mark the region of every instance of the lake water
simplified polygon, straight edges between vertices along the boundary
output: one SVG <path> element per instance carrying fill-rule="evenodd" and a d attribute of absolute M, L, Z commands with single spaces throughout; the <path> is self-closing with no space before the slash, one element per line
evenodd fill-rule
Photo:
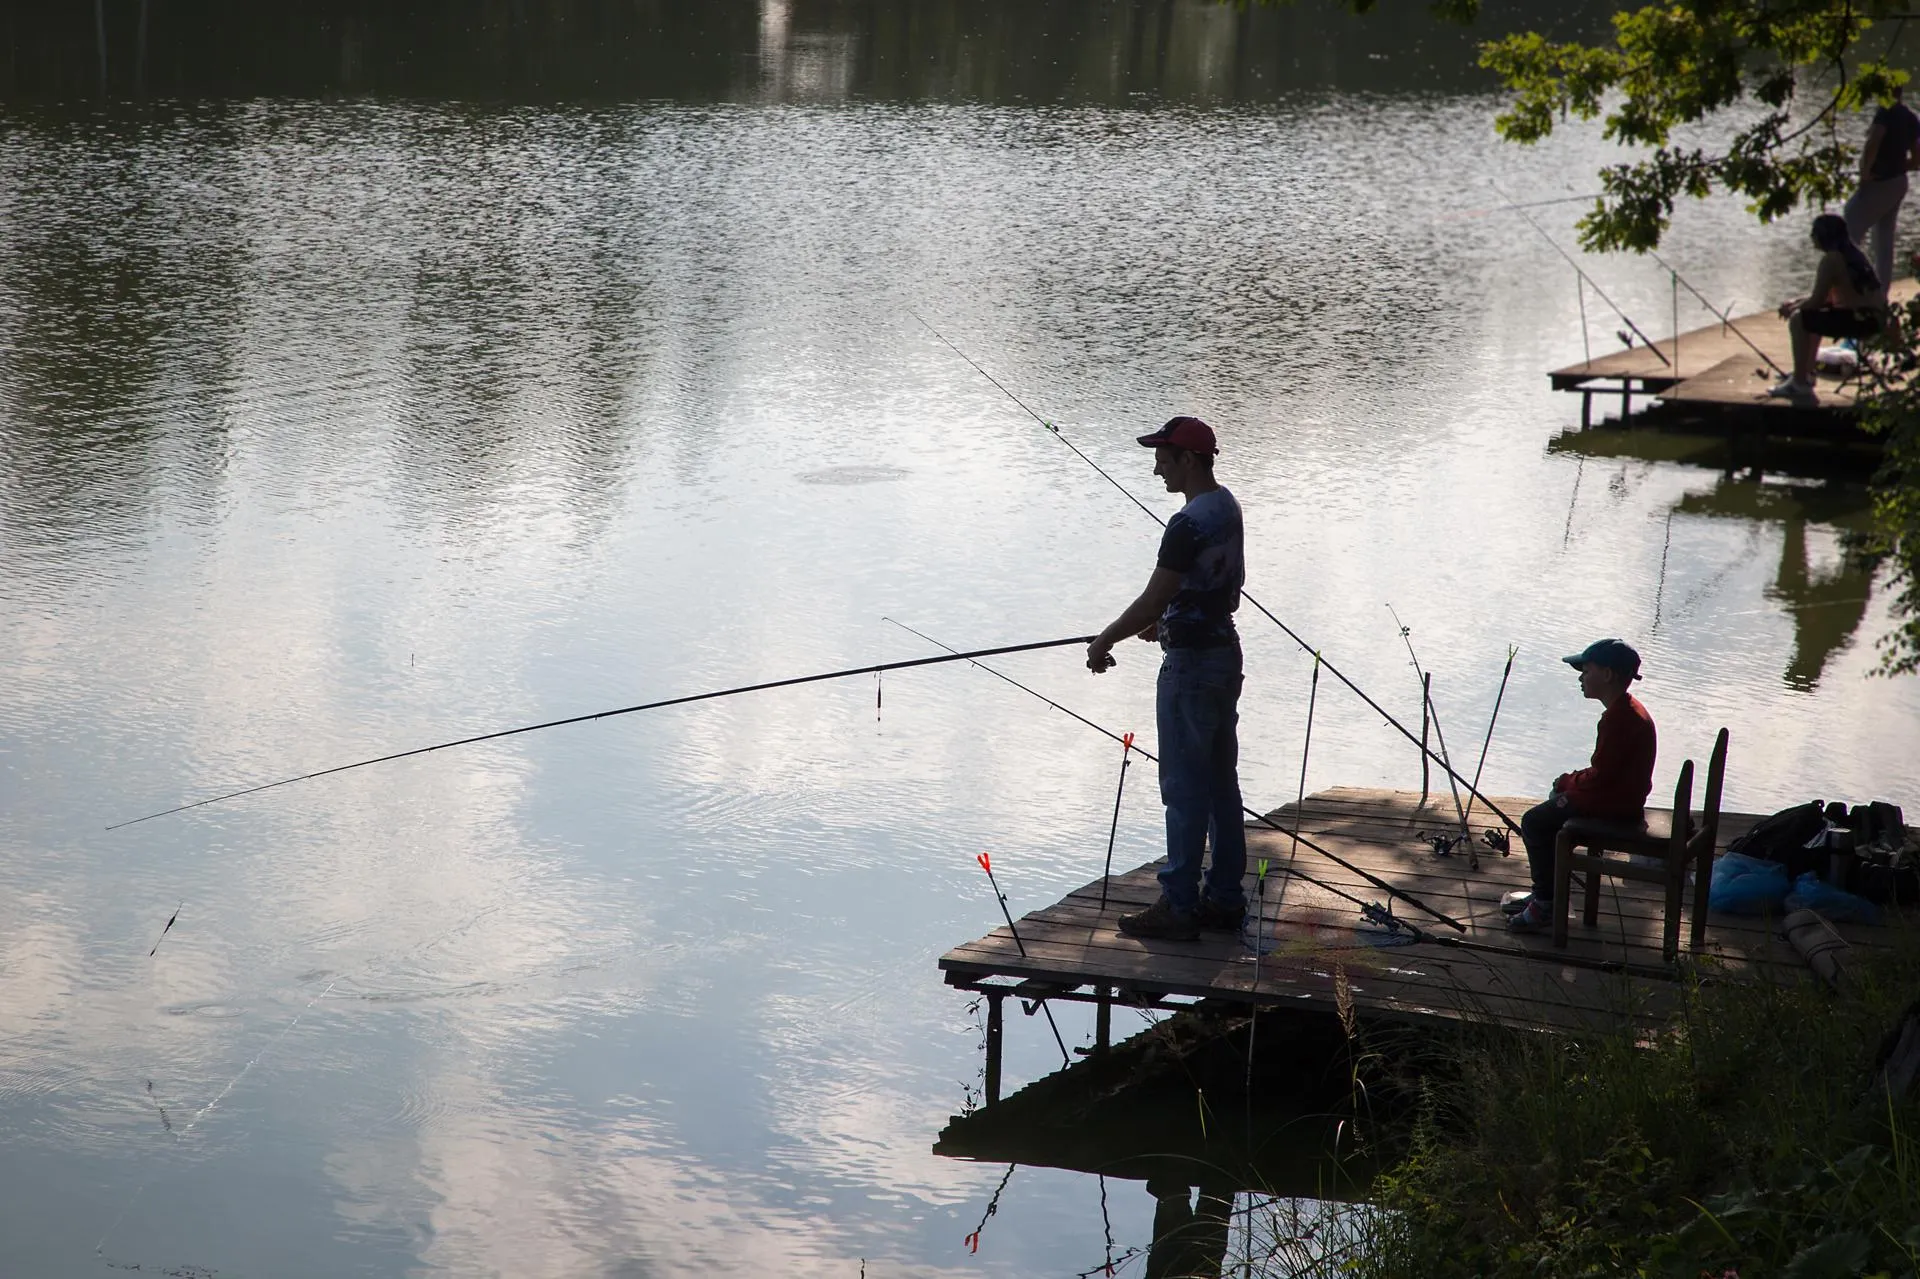
<path fill-rule="evenodd" d="M 1572 270 L 1502 203 L 1583 195 L 1610 153 L 1588 129 L 1529 152 L 1498 144 L 1471 42 L 1405 5 L 1361 22 L 1309 7 L 1271 15 L 1196 4 L 545 6 L 459 28 L 317 4 L 312 25 L 212 4 L 107 4 L 104 53 L 88 16 L 20 20 L 10 30 L 0 148 L 0 1266 L 7 1274 L 376 1275 L 1078 1275 L 1106 1255 L 1097 1182 L 1021 1167 L 968 1249 L 1004 1168 L 935 1158 L 933 1137 L 979 1083 L 979 1024 L 934 962 L 999 919 L 973 857 L 986 849 L 1017 912 L 1098 875 L 1118 762 L 1107 740 L 976 670 L 941 668 L 821 684 L 554 730 L 343 774 L 108 832 L 107 825 L 226 790 L 495 728 L 933 651 L 886 616 L 964 648 L 1090 633 L 1146 580 L 1159 529 L 929 331 L 955 342 L 1158 512 L 1173 510 L 1132 437 L 1183 411 L 1220 429 L 1220 474 L 1247 510 L 1250 591 L 1391 710 L 1415 718 L 1419 691 L 1389 605 L 1411 630 L 1456 755 L 1475 754 L 1510 645 L 1519 650 L 1485 771 L 1488 793 L 1532 794 L 1591 750 L 1593 715 L 1558 656 L 1615 633 L 1639 645 L 1664 746 L 1655 793 L 1729 725 L 1728 806 L 1762 812 L 1811 797 L 1920 802 L 1920 684 L 1869 678 L 1886 600 L 1839 552 L 1857 499 L 1821 481 L 1752 481 L 1565 440 L 1579 407 L 1544 378 L 1584 349 Z M 1808 274 L 1801 223 L 1763 229 L 1724 201 L 1682 210 L 1667 257 L 1703 293 L 1743 311 L 1776 302 Z M 1312 658 L 1247 609 L 1242 777 L 1250 804 L 1276 806 L 1298 785 Z M 1344 690 L 1321 681 L 1306 785 L 1419 785 L 1416 753 Z M 1134 644 L 1096 681 L 1069 648 L 1006 659 L 1001 668 L 1101 724 L 1151 737 L 1153 650 Z M 1653 262 L 1605 257 L 1588 269 L 1643 329 L 1668 332 L 1672 282 Z M 1160 816 L 1148 773 L 1133 773 L 1115 862 L 1154 856 Z M 1154 1204 L 1137 1182 L 1105 1184 L 1118 1247 L 1147 1243 Z M 1059 1062 L 1042 1022 L 1010 1020 L 1010 1087 Z M 1579 204 L 1533 211 L 1564 245 Z M 1586 294 L 1594 350 L 1621 325 Z M 1091 1016 L 1063 1009 L 1062 1034 L 1088 1043 Z"/>

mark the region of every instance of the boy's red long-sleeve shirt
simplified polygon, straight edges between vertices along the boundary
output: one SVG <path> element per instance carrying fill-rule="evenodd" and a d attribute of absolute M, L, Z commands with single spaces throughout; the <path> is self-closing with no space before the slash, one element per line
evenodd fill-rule
<path fill-rule="evenodd" d="M 1646 708 L 1632 694 L 1626 694 L 1604 712 L 1598 723 L 1596 742 L 1590 767 L 1562 775 L 1554 784 L 1554 789 L 1566 797 L 1575 813 L 1610 820 L 1641 821 L 1646 799 L 1650 792 L 1657 748 L 1656 728 Z"/>

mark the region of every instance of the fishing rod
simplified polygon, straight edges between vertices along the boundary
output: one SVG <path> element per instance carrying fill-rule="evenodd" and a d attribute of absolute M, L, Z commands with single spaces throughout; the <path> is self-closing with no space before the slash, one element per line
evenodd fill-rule
<path fill-rule="evenodd" d="M 1777 374 L 1784 376 L 1788 375 L 1769 354 L 1746 335 L 1731 318 L 1731 304 L 1724 311 L 1717 307 L 1703 294 L 1655 251 L 1648 249 L 1646 253 L 1669 272 L 1674 281 L 1689 292 L 1711 313 L 1721 321 L 1723 331 L 1729 330 L 1763 360 Z"/>
<path fill-rule="evenodd" d="M 475 735 L 344 764 L 230 792 L 110 825 L 105 829 L 114 830 L 153 819 L 303 781 L 422 754 L 557 727 L 752 692 L 956 661 L 1091 643 L 1095 636 L 1079 636 L 1002 646 L 949 655 L 890 662 L 775 680 L 682 696 Z"/>
<path fill-rule="evenodd" d="M 1510 644 L 1505 666 L 1485 735 L 1473 783 L 1477 786 L 1483 771 L 1491 740 L 1501 707 L 1515 657 L 1518 647 Z M 1469 799 L 1467 807 L 1469 817 L 1473 801 Z"/>
<path fill-rule="evenodd" d="M 911 314 L 935 337 L 1004 393 L 1130 501 L 1164 528 L 1166 521 L 1075 445 L 1052 423 L 1043 418 L 996 378 L 937 330 L 922 316 L 910 310 Z M 1321 665 L 1410 742 L 1420 748 L 1424 756 L 1441 765 L 1455 781 L 1465 781 L 1422 741 L 1329 661 L 1319 656 L 1321 650 L 1310 644 L 1266 607 L 1243 590 L 1240 597 L 1272 622 L 1304 651 L 1316 655 Z M 1474 794 L 1484 806 L 1517 833 L 1519 824 L 1485 796 L 1474 790 Z"/>
<path fill-rule="evenodd" d="M 1391 884 L 1319 845 L 1297 831 L 1297 825 L 1291 828 L 1242 803 L 1242 812 L 1266 827 L 1291 837 L 1314 852 L 1358 876 L 1381 891 L 1405 901 L 1437 920 L 1462 933 L 1467 931 L 1465 925 L 1428 905 L 1415 896 Z M 1126 740 L 1121 735 L 1073 711 L 1007 675 L 978 661 L 972 661 L 978 668 L 1035 697 L 1072 718 L 1117 742 Z M 1370 904 L 1338 887 L 1289 865 L 1278 869 L 1346 900 L 1365 910 Z M 895 619 L 883 619 L 953 654 L 955 650 L 938 640 Z M 1158 762 L 1157 756 L 1135 743 L 1131 750 L 1151 762 Z M 956 654 L 957 658 L 971 658 L 969 654 Z"/>
<path fill-rule="evenodd" d="M 1671 368 L 1672 362 L 1615 302 L 1600 287 L 1568 252 L 1523 208 L 1513 202 L 1497 185 L 1489 181 L 1489 186 L 1547 242 L 1621 319 L 1663 363 Z"/>

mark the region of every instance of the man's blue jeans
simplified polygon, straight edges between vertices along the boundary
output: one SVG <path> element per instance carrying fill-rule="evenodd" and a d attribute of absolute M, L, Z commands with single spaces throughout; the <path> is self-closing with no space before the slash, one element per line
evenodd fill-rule
<path fill-rule="evenodd" d="M 1230 908 L 1245 904 L 1242 882 L 1246 859 L 1242 803 L 1237 777 L 1237 703 L 1243 682 L 1241 652 L 1236 644 L 1206 648 L 1170 648 L 1165 651 L 1158 679 L 1157 700 L 1160 788 L 1166 810 L 1168 865 L 1158 876 L 1165 897 L 1175 910 L 1192 913 L 1200 902 L 1203 856 L 1210 835 L 1214 855 L 1206 876 L 1206 896 L 1212 903 Z"/>

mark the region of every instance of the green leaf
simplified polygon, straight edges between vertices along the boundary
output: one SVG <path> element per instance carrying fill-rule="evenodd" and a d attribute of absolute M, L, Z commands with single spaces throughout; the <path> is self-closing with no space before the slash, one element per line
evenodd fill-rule
<path fill-rule="evenodd" d="M 1781 1279 L 1855 1279 L 1871 1259 L 1870 1241 L 1863 1231 L 1847 1231 L 1826 1238 L 1802 1250 L 1793 1257 L 1781 1272 Z"/>

